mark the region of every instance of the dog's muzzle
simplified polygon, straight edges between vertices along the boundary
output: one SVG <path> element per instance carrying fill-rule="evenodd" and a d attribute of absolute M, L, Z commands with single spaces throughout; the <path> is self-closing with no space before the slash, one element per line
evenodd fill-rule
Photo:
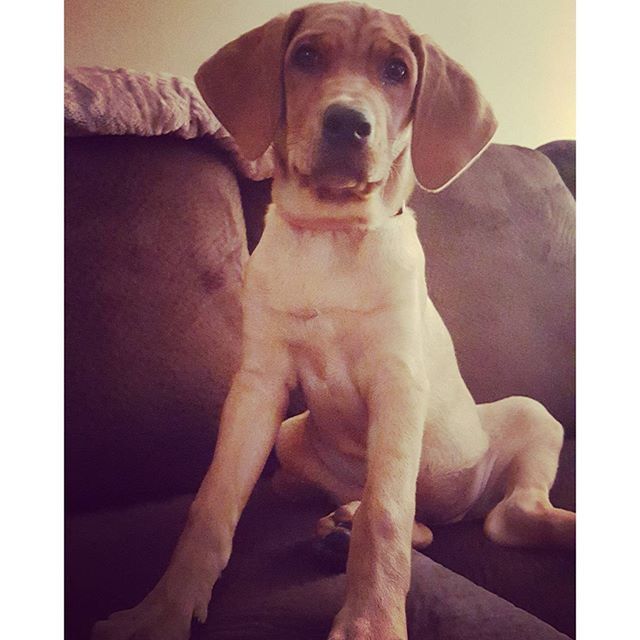
<path fill-rule="evenodd" d="M 359 197 L 365 196 L 372 188 L 369 178 L 371 157 L 370 146 L 373 130 L 373 125 L 366 113 L 351 106 L 335 102 L 325 109 L 321 125 L 321 133 L 311 175 L 311 180 L 321 198 L 331 198 L 335 196 L 346 197 L 352 196 Z"/>

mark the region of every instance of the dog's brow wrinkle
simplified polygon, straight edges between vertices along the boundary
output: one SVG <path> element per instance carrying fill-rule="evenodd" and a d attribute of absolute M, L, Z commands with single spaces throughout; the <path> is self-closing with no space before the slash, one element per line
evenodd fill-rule
<path fill-rule="evenodd" d="M 353 25 L 351 21 L 342 16 L 335 15 L 337 16 L 328 16 L 323 19 L 319 24 L 323 30 L 330 32 L 336 28 L 336 25 L 339 29 L 342 28 L 347 29 L 351 29 Z"/>
<path fill-rule="evenodd" d="M 308 42 L 314 44 L 326 45 L 331 46 L 338 40 L 338 34 L 334 31 L 328 30 L 326 31 L 316 30 L 314 31 L 306 31 L 302 32 L 295 42 L 296 46 L 300 42 Z"/>

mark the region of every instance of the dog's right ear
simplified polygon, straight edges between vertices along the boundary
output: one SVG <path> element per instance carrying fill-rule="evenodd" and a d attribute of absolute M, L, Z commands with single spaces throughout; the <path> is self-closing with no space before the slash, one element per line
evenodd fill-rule
<path fill-rule="evenodd" d="M 297 10 L 288 15 L 279 16 L 239 37 L 225 46 L 200 66 L 195 77 L 196 84 L 205 101 L 218 119 L 234 138 L 244 156 L 250 160 L 258 159 L 267 149 L 273 140 L 280 120 L 283 100 L 282 64 L 285 51 L 294 32 L 302 20 L 303 11 Z"/>

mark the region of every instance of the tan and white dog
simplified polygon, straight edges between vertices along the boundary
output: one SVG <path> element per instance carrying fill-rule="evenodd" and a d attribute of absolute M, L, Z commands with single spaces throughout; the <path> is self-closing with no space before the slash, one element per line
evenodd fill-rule
<path fill-rule="evenodd" d="M 192 617 L 204 622 L 213 586 L 227 564 L 237 522 L 274 444 L 281 465 L 275 484 L 288 490 L 315 486 L 329 494 L 340 508 L 318 523 L 321 537 L 351 526 L 346 602 L 333 623 L 330 640 L 407 638 L 405 604 L 409 584 L 411 546 L 427 546 L 433 537 L 426 525 L 484 516 L 486 534 L 499 544 L 523 546 L 572 546 L 575 533 L 575 514 L 552 507 L 548 495 L 556 473 L 564 430 L 539 402 L 520 396 L 476 406 L 460 375 L 449 333 L 429 298 L 424 277 L 424 257 L 413 214 L 403 205 L 417 181 L 433 192 L 445 187 L 485 149 L 496 128 L 494 116 L 469 75 L 428 39 L 414 34 L 402 18 L 355 4 L 313 5 L 272 20 L 226 46 L 202 65 L 195 79 L 206 101 L 249 159 L 259 157 L 273 143 L 277 164 L 264 233 L 246 268 L 244 285 L 243 356 L 224 408 L 214 459 L 199 490 L 168 569 L 154 589 L 136 608 L 115 614 L 95 627 L 94 638 L 150 638 L 168 640 L 188 638 Z M 282 423 L 290 389 L 300 382 L 309 411 Z"/>

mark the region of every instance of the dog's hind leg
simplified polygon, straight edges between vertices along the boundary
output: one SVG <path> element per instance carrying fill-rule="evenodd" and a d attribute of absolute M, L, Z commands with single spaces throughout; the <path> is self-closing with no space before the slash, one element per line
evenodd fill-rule
<path fill-rule="evenodd" d="M 492 540 L 502 545 L 522 547 L 558 547 L 571 548 L 575 546 L 575 533 L 576 513 L 554 507 L 549 500 L 549 491 L 555 479 L 563 436 L 562 426 L 553 418 L 541 404 L 528 398 L 514 397 L 478 407 L 484 425 L 491 437 L 492 447 L 497 454 L 496 468 L 500 471 L 505 496 L 487 515 L 484 522 L 484 533 Z"/>
<path fill-rule="evenodd" d="M 313 493 L 317 496 L 319 492 L 330 497 L 335 505 L 361 497 L 362 488 L 337 477 L 331 471 L 319 457 L 315 447 L 312 443 L 309 432 L 312 428 L 312 417 L 309 410 L 283 421 L 276 442 L 276 456 L 280 467 L 276 472 L 272 480 L 272 485 L 275 491 L 284 497 L 299 499 Z"/>
<path fill-rule="evenodd" d="M 314 498 L 323 493 L 319 487 L 313 483 L 306 473 L 313 464 L 305 438 L 305 431 L 309 417 L 309 410 L 285 420 L 282 424 L 276 442 L 276 455 L 279 465 L 271 481 L 271 486 L 277 494 L 287 500 L 294 501 L 303 501 Z"/>

